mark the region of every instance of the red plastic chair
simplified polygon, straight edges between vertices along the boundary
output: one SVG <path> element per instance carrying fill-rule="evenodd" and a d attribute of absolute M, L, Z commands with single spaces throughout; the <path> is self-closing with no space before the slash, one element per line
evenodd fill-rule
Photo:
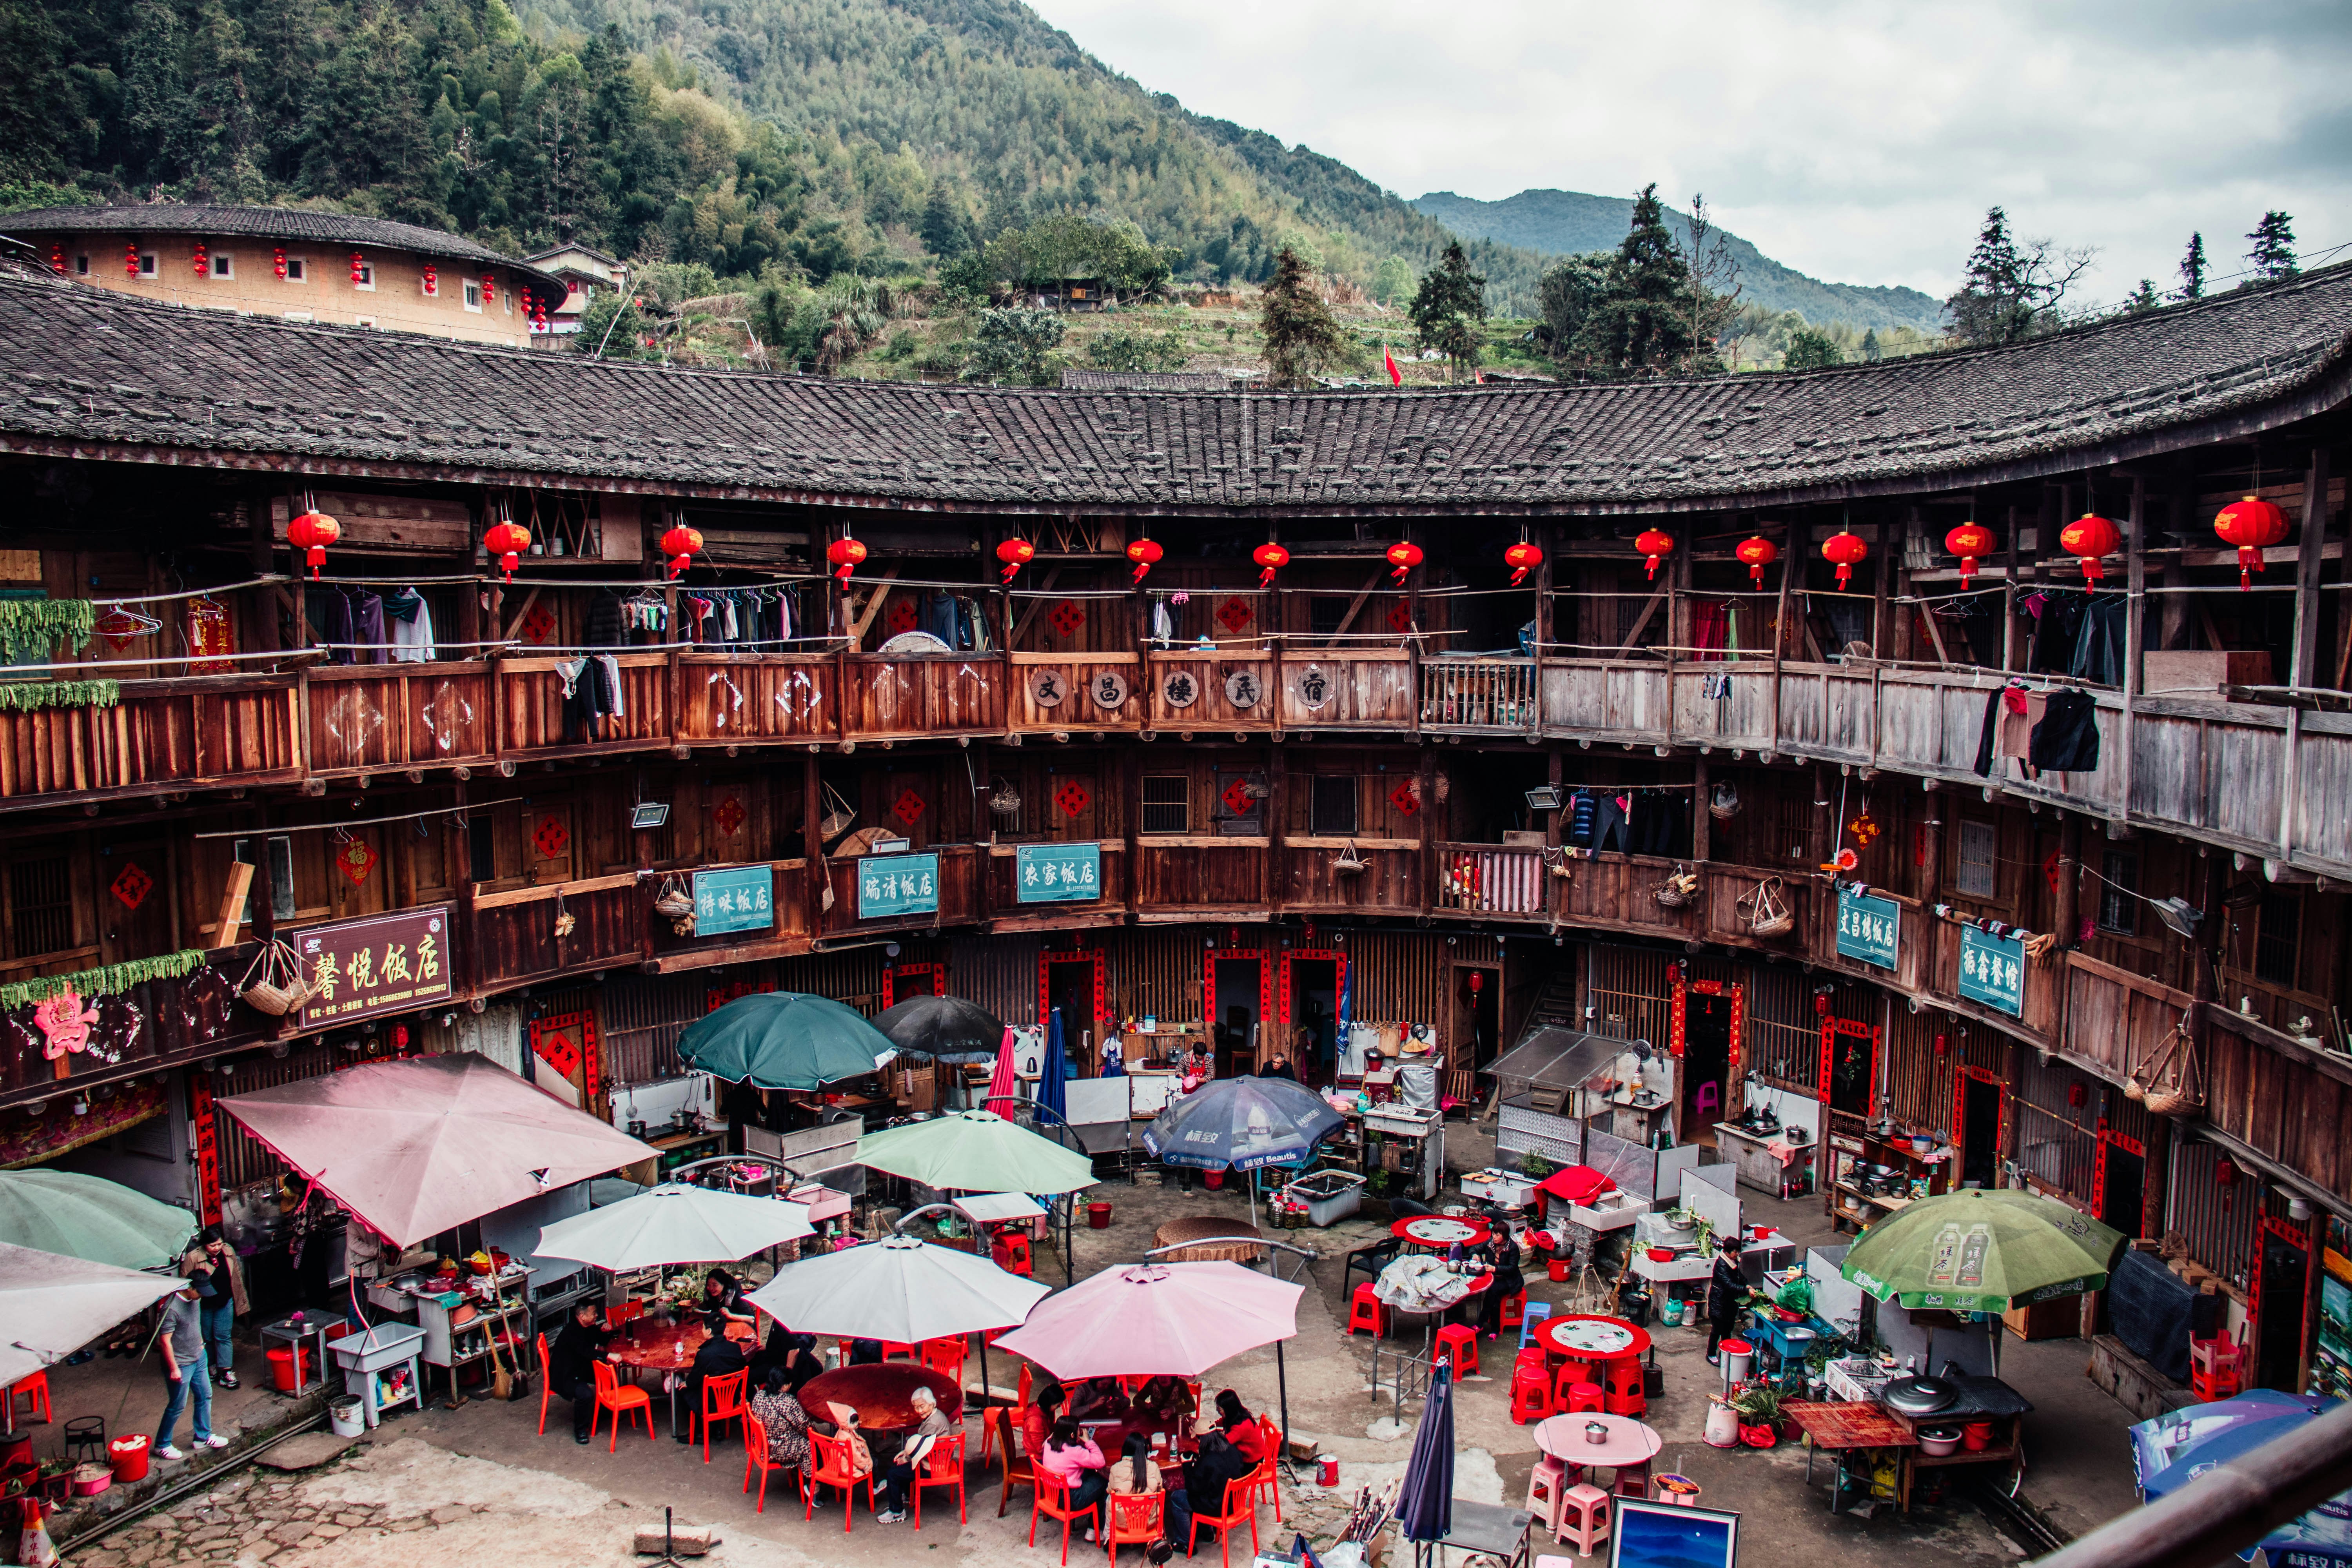
<path fill-rule="evenodd" d="M 651 1413 L 651 1396 L 643 1388 L 620 1386 L 612 1365 L 600 1360 L 593 1363 L 595 1388 L 595 1408 L 592 1413 L 591 1439 L 597 1424 L 607 1411 L 611 1412 L 613 1422 L 607 1453 L 616 1452 L 619 1426 L 625 1415 L 631 1412 L 642 1413 L 649 1440 L 656 1436 Z"/>
<path fill-rule="evenodd" d="M 745 1402 L 749 1374 L 747 1371 L 706 1378 L 702 1385 L 702 1407 L 698 1415 L 707 1465 L 709 1461 L 710 1427 L 714 1422 L 740 1421 L 748 1418 L 748 1407 Z M 689 1426 L 697 1420 L 697 1413 L 689 1413 Z"/>
<path fill-rule="evenodd" d="M 549 1402 L 551 1392 L 551 1374 L 549 1345 L 544 1333 L 536 1336 L 536 1347 L 541 1373 L 541 1398 L 539 1415 L 538 1435 L 543 1436 Z"/>
<path fill-rule="evenodd" d="M 1038 1471 L 1033 1486 L 1033 1509 L 1028 1544 L 1034 1548 L 1038 1520 L 1042 1517 L 1059 1521 L 1062 1526 L 1062 1544 L 1061 1563 L 1066 1568 L 1071 1525 L 1075 1521 L 1093 1518 L 1093 1507 L 1070 1507 L 1070 1489 L 1047 1472 Z"/>
<path fill-rule="evenodd" d="M 1221 1548 L 1221 1556 L 1224 1568 L 1230 1568 L 1230 1538 L 1232 1531 L 1245 1524 L 1249 1530 L 1253 1559 L 1258 1551 L 1258 1535 L 1255 1516 L 1255 1476 L 1227 1482 L 1223 1515 L 1193 1514 L 1186 1549 L 1188 1557 L 1195 1554 L 1199 1529 L 1206 1526 L 1217 1531 Z"/>
<path fill-rule="evenodd" d="M 36 1371 L 8 1387 L 7 1394 L 11 1413 L 20 1396 L 26 1401 L 27 1416 L 47 1423 L 53 1419 L 49 1388 L 46 1371 Z M 38 1413 L 37 1418 L 32 1415 L 35 1410 Z"/>
<path fill-rule="evenodd" d="M 747 1494 L 752 1490 L 751 1479 L 754 1469 L 758 1470 L 760 1481 L 755 1512 L 764 1512 L 764 1497 L 769 1473 L 779 1470 L 792 1471 L 795 1467 L 772 1459 L 769 1436 L 764 1424 L 746 1409 L 743 1415 L 747 1457 L 743 1489 Z"/>
<path fill-rule="evenodd" d="M 1002 1407 L 990 1407 L 982 1411 L 983 1438 L 982 1465 L 1001 1443 L 1001 1484 L 999 1519 L 1006 1515 L 1014 1486 L 1028 1485 L 1034 1490 L 1036 1475 L 1032 1458 L 1017 1453 L 1019 1426 L 1013 1417 L 1015 1413 Z"/>
<path fill-rule="evenodd" d="M 880 1342 L 885 1361 L 902 1359 L 919 1362 L 920 1358 L 919 1346 L 913 1343 L 885 1341 Z"/>
<path fill-rule="evenodd" d="M 1009 1272 L 1027 1277 L 1034 1275 L 1030 1241 L 1027 1236 L 1013 1232 L 999 1232 L 992 1244 L 992 1257 L 998 1265 Z"/>
<path fill-rule="evenodd" d="M 644 1305 L 641 1300 L 631 1299 L 606 1310 L 606 1326 L 608 1330 L 617 1330 L 629 1321 L 641 1317 L 644 1311 Z"/>
<path fill-rule="evenodd" d="M 921 1529 L 922 1497 L 925 1488 L 952 1487 L 957 1494 L 960 1524 L 968 1521 L 964 1461 L 966 1436 L 961 1432 L 939 1438 L 913 1473 L 910 1489 L 913 1529 Z"/>
<path fill-rule="evenodd" d="M 970 1353 L 969 1342 L 961 1336 L 930 1339 L 921 1342 L 919 1359 L 924 1367 L 948 1376 L 961 1384 L 965 1364 Z"/>
<path fill-rule="evenodd" d="M 1261 1416 L 1258 1423 L 1268 1439 L 1268 1453 L 1248 1479 L 1254 1488 L 1252 1507 L 1255 1508 L 1257 1498 L 1261 1495 L 1272 1503 L 1276 1525 L 1282 1524 L 1282 1497 L 1277 1465 L 1285 1447 L 1286 1436 L 1271 1419 Z"/>
<path fill-rule="evenodd" d="M 1108 1527 L 1105 1533 L 1108 1563 L 1114 1563 L 1119 1545 L 1135 1544 L 1148 1548 L 1165 1535 L 1165 1491 L 1144 1494 L 1108 1494 Z"/>
<path fill-rule="evenodd" d="M 813 1431 L 808 1435 L 818 1462 L 803 1480 L 804 1521 L 812 1519 L 817 1488 L 830 1485 L 842 1490 L 845 1512 L 845 1533 L 850 1533 L 854 1521 L 854 1499 L 856 1487 L 862 1483 L 867 1490 L 869 1512 L 875 1510 L 873 1481 L 870 1472 L 863 1476 L 856 1474 L 847 1440 Z"/>

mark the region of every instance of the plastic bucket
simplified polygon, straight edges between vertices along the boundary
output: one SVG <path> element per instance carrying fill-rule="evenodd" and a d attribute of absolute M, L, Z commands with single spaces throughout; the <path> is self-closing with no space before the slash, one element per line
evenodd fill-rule
<path fill-rule="evenodd" d="M 115 1437 L 109 1442 L 108 1450 L 115 1481 L 124 1484 L 133 1483 L 144 1479 L 149 1472 L 151 1438 L 145 1434 L 134 1434 Z"/>
<path fill-rule="evenodd" d="M 1339 1483 L 1339 1458 L 1334 1455 L 1325 1454 L 1318 1456 L 1318 1484 L 1327 1488 L 1336 1487 Z"/>
<path fill-rule="evenodd" d="M 1734 1338 L 1722 1341 L 1719 1349 L 1726 1382 L 1734 1384 L 1744 1382 L 1749 1374 L 1753 1360 L 1753 1347 L 1745 1340 Z"/>
<path fill-rule="evenodd" d="M 304 1366 L 299 1347 L 276 1347 L 267 1350 L 267 1355 L 274 1386 L 278 1392 L 295 1393 L 299 1389 Z"/>
<path fill-rule="evenodd" d="M 1963 1447 L 1969 1451 L 1981 1451 L 1989 1447 L 1992 1433 L 1992 1423 L 1989 1421 L 1971 1421 L 1963 1426 Z"/>
<path fill-rule="evenodd" d="M 335 1435 L 348 1437 L 362 1436 L 364 1430 L 364 1403 L 357 1396 L 345 1395 L 330 1401 L 328 1408 L 331 1428 Z"/>
<path fill-rule="evenodd" d="M 1090 1202 L 1087 1206 L 1087 1222 L 1090 1228 L 1099 1230 L 1110 1228 L 1113 1204 L 1107 1202 Z"/>
<path fill-rule="evenodd" d="M 1570 1276 L 1570 1259 L 1556 1257 L 1548 1260 L 1548 1277 L 1550 1281 L 1556 1283 L 1563 1283 L 1569 1281 Z"/>
<path fill-rule="evenodd" d="M 1663 1475 L 1655 1479 L 1654 1487 L 1659 1495 L 1675 1506 L 1696 1507 L 1702 1489 L 1698 1484 L 1681 1475 Z"/>

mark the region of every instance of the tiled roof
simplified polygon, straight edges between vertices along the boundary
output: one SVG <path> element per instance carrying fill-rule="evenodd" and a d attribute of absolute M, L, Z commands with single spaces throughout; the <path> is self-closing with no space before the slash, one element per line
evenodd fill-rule
<path fill-rule="evenodd" d="M 1066 391 L 1118 392 L 1221 392 L 1234 389 L 1236 379 L 1217 372 L 1136 372 L 1066 369 L 1061 372 L 1060 389 Z"/>
<path fill-rule="evenodd" d="M 2352 265 L 2273 286 L 1992 350 L 1801 374 L 1530 389 L 1324 394 L 1060 392 L 874 383 L 648 366 L 179 308 L 35 276 L 0 277 L 0 446 L 68 441 L 187 448 L 217 461 L 539 475 L 546 480 L 1019 509 L 1562 510 L 1727 503 L 1920 488 L 2042 461 L 2058 468 L 2090 453 L 2159 448 L 2217 418 L 2341 397 L 2352 315 Z"/>
<path fill-rule="evenodd" d="M 52 233 L 145 234 L 184 233 L 205 237 L 238 237 L 272 241 L 403 249 L 431 257 L 498 265 L 555 281 L 554 276 L 525 261 L 509 258 L 458 235 L 384 219 L 301 209 L 195 204 L 141 204 L 122 205 L 72 205 L 29 209 L 0 215 L 0 233 L 15 237 Z"/>

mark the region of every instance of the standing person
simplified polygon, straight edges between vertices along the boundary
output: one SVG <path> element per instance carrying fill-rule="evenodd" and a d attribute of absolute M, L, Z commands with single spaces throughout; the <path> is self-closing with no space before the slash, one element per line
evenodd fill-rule
<path fill-rule="evenodd" d="M 877 1523 L 895 1523 L 905 1520 L 908 1493 L 917 1472 L 940 1439 L 950 1433 L 950 1422 L 938 1405 L 937 1396 L 929 1387 L 918 1385 L 908 1398 L 919 1419 L 884 1474 L 878 1500 Z"/>
<path fill-rule="evenodd" d="M 192 1285 L 171 1296 L 163 1311 L 157 1340 L 168 1387 L 166 1407 L 155 1438 L 154 1457 L 165 1460 L 180 1460 L 187 1455 L 172 1441 L 182 1412 L 193 1398 L 193 1447 L 216 1449 L 226 1446 L 226 1439 L 211 1432 L 212 1394 L 198 1305 L 200 1292 Z"/>
<path fill-rule="evenodd" d="M 1737 1238 L 1719 1238 L 1717 1256 L 1708 1281 L 1706 1303 L 1710 1324 L 1706 1357 L 1710 1365 L 1718 1364 L 1718 1349 L 1723 1339 L 1735 1335 L 1748 1287 L 1741 1265 L 1741 1249 Z"/>
<path fill-rule="evenodd" d="M 595 1363 L 611 1359 L 607 1345 L 611 1331 L 602 1325 L 602 1310 L 594 1300 L 583 1300 L 574 1305 L 572 1321 L 560 1333 L 550 1352 L 550 1390 L 572 1402 L 573 1437 L 577 1444 L 588 1444 L 596 1405 Z"/>
<path fill-rule="evenodd" d="M 233 1389 L 240 1385 L 233 1368 L 233 1327 L 236 1317 L 250 1310 L 239 1257 L 226 1243 L 220 1225 L 208 1225 L 203 1228 L 197 1242 L 181 1259 L 181 1272 L 193 1279 L 201 1272 L 211 1283 L 214 1294 L 199 1300 L 199 1317 L 209 1368 L 219 1386 Z"/>
<path fill-rule="evenodd" d="M 1520 1268 L 1518 1242 L 1507 1221 L 1498 1218 L 1495 1220 L 1488 1247 L 1496 1273 L 1484 1294 L 1481 1305 L 1479 1327 L 1490 1340 L 1497 1337 L 1501 1330 L 1501 1315 L 1505 1302 L 1525 1289 L 1525 1279 Z"/>
<path fill-rule="evenodd" d="M 1100 1504 L 1108 1489 L 1105 1459 L 1097 1445 L 1072 1420 L 1066 1416 L 1055 1423 L 1042 1451 L 1034 1458 L 1036 1469 L 1067 1489 L 1067 1506 L 1074 1510 L 1093 1509 L 1097 1515 L 1085 1538 L 1092 1543 L 1100 1522 Z"/>

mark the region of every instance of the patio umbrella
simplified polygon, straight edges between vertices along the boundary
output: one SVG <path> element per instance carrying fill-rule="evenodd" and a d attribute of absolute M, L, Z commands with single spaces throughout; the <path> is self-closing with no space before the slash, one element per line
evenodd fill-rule
<path fill-rule="evenodd" d="M 951 1064 L 982 1063 L 995 1059 L 1007 1026 L 976 1004 L 959 997 L 921 995 L 898 1003 L 875 1017 L 873 1026 L 890 1039 L 902 1052 Z"/>
<path fill-rule="evenodd" d="M 2017 1306 L 2100 1289 L 2126 1237 L 2058 1203 L 2015 1190 L 1969 1189 L 1915 1201 L 1897 1213 L 1869 1226 L 1850 1247 L 1841 1272 L 1880 1301 L 1893 1300 L 1906 1308 L 1998 1313 Z"/>
<path fill-rule="evenodd" d="M 1452 1530 L 1452 1506 L 1454 1472 L 1454 1427 L 1451 1363 L 1441 1362 L 1432 1368 L 1423 1412 L 1413 1439 L 1395 1510 L 1404 1538 L 1416 1542 L 1416 1562 L 1426 1556 L 1422 1548 L 1444 1540 Z"/>
<path fill-rule="evenodd" d="M 543 1227 L 534 1251 L 539 1256 L 570 1258 L 614 1272 L 666 1266 L 733 1261 L 814 1233 L 804 1205 L 673 1183 Z"/>
<path fill-rule="evenodd" d="M 985 1110 L 952 1113 L 867 1135 L 858 1140 L 856 1157 L 858 1163 L 936 1188 L 953 1191 L 1006 1191 L 1057 1195 L 1097 1184 L 1090 1158 Z"/>
<path fill-rule="evenodd" d="M 1595 1196 L 1613 1189 L 1615 1183 L 1609 1175 L 1588 1165 L 1578 1164 L 1565 1167 L 1552 1173 L 1538 1184 L 1538 1190 L 1573 1205 L 1587 1204 Z"/>
<path fill-rule="evenodd" d="M 1249 1170 L 1300 1163 L 1310 1155 L 1316 1143 L 1344 1125 L 1345 1118 L 1314 1091 L 1290 1079 L 1244 1077 L 1213 1079 L 1169 1104 L 1147 1128 L 1142 1138 L 1146 1151 L 1165 1163 L 1205 1169 Z"/>
<path fill-rule="evenodd" d="M 988 1258 L 897 1235 L 790 1264 L 746 1299 L 796 1331 L 886 1340 L 905 1343 L 998 1329 L 1023 1322 L 1048 1289 L 1001 1268 Z"/>
<path fill-rule="evenodd" d="M 499 1209 L 656 1155 L 653 1148 L 534 1088 L 512 1072 L 476 1052 L 459 1052 L 361 1066 L 215 1101 L 272 1152 L 380 1235 L 404 1247 Z"/>
<path fill-rule="evenodd" d="M 803 994 L 766 992 L 737 998 L 686 1027 L 676 1047 L 682 1063 L 731 1082 L 744 1082 L 761 1089 L 814 1091 L 823 1085 L 871 1073 L 887 1062 L 898 1047 L 863 1016 L 839 1002 Z"/>
<path fill-rule="evenodd" d="M 1004 1030 L 997 1052 L 987 1094 L 982 1108 L 992 1110 L 1001 1102 L 1017 1100 L 1017 1079 L 1014 1058 L 1014 1031 L 1008 1026 Z"/>
<path fill-rule="evenodd" d="M 2143 1489 L 2189 1447 L 2203 1439 L 2247 1425 L 2294 1417 L 2297 1425 L 2309 1416 L 2312 1400 L 2270 1390 L 2257 1389 L 2226 1399 L 2170 1411 L 2128 1428 L 2136 1480 Z"/>
<path fill-rule="evenodd" d="M 2313 1397 L 2297 1401 L 2298 1410 L 2276 1417 L 2239 1422 L 2180 1448 L 2169 1465 L 2142 1483 L 2145 1498 L 2152 1502 L 2221 1465 L 2252 1457 L 2257 1468 L 2260 1449 L 2334 1409 L 2342 1402 L 2333 1398 Z M 2314 1568 L 2322 1563 L 2352 1563 L 2352 1490 L 2334 1496 L 2315 1509 L 2281 1525 L 2240 1555 L 2251 1562 L 2257 1548 L 2268 1553 L 2267 1561 Z"/>
<path fill-rule="evenodd" d="M 35 1168 L 0 1172 L 0 1243 L 125 1268 L 142 1269 L 172 1262 L 184 1251 L 195 1233 L 196 1222 L 189 1212 L 112 1181 L 68 1172 Z"/>
<path fill-rule="evenodd" d="M 1057 1121 L 1066 1121 L 1066 1062 L 1063 1018 L 1060 1008 L 1053 1008 L 1050 1013 L 1040 1080 L 1035 1095 L 1037 1101 L 1052 1111 Z"/>
<path fill-rule="evenodd" d="M 185 1285 L 185 1280 L 0 1242 L 0 1390 L 73 1353 L 87 1342 Z M 0 1430 L 13 1430 L 13 1398 L 0 1416 Z"/>

